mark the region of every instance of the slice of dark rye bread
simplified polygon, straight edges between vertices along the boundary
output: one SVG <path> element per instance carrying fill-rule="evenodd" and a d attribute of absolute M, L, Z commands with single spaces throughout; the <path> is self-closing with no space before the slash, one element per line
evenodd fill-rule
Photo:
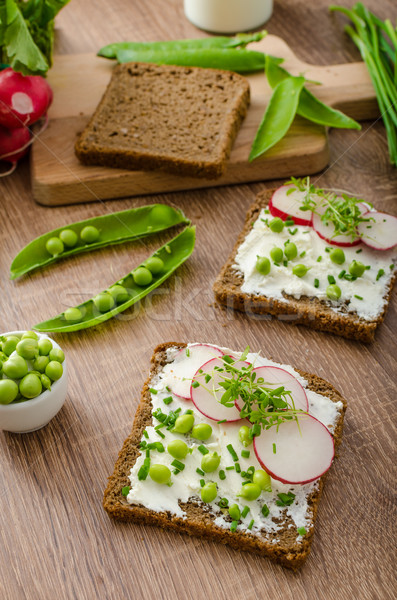
<path fill-rule="evenodd" d="M 223 174 L 234 141 L 249 104 L 250 90 L 248 80 L 233 72 L 208 69 L 139 63 L 126 63 L 115 67 L 109 84 L 93 116 L 75 144 L 76 155 L 85 165 L 100 165 L 127 169 L 162 170 L 180 175 L 209 178 L 218 178 Z"/>
<path fill-rule="evenodd" d="M 130 484 L 128 477 L 132 468 L 141 452 L 139 446 L 145 428 L 152 424 L 152 409 L 150 389 L 152 379 L 163 367 L 167 362 L 167 349 L 173 347 L 181 348 L 186 347 L 185 343 L 169 342 L 157 346 L 152 357 L 149 377 L 144 385 L 131 432 L 125 441 L 116 462 L 113 475 L 109 477 L 108 484 L 104 494 L 103 506 L 110 516 L 119 521 L 133 521 L 143 524 L 155 525 L 196 536 L 205 537 L 229 545 L 238 550 L 245 550 L 273 560 L 295 570 L 300 567 L 308 557 L 315 529 L 311 527 L 300 543 L 296 541 L 297 533 L 296 527 L 290 518 L 284 514 L 282 521 L 282 529 L 276 533 L 269 533 L 263 530 L 260 536 L 249 532 L 232 532 L 219 526 L 214 523 L 215 515 L 198 498 L 185 503 L 179 503 L 186 515 L 184 519 L 167 512 L 156 512 L 141 505 L 130 505 L 122 495 L 122 488 Z M 342 402 L 343 406 L 333 434 L 336 450 L 341 441 L 346 401 L 334 387 L 326 381 L 315 375 L 296 369 L 297 372 L 307 380 L 309 389 L 326 396 L 334 402 Z M 312 524 L 316 521 L 318 506 L 326 476 L 326 474 L 319 479 L 318 486 L 309 497 L 308 502 L 309 517 Z"/>
<path fill-rule="evenodd" d="M 373 341 L 376 329 L 384 319 L 397 273 L 393 276 L 385 297 L 386 301 L 383 311 L 376 319 L 366 320 L 354 313 L 347 311 L 346 307 L 341 307 L 342 312 L 335 312 L 327 302 L 314 297 L 302 297 L 298 299 L 284 293 L 285 301 L 261 295 L 249 294 L 242 292 L 243 274 L 233 267 L 238 249 L 250 231 L 253 223 L 258 217 L 262 209 L 266 207 L 275 190 L 264 190 L 258 194 L 255 201 L 248 211 L 244 226 L 227 261 L 224 265 L 214 283 L 213 288 L 216 301 L 224 306 L 244 312 L 265 315 L 273 315 L 283 321 L 295 324 L 303 324 L 313 329 L 330 332 L 340 336 L 368 343 Z"/>

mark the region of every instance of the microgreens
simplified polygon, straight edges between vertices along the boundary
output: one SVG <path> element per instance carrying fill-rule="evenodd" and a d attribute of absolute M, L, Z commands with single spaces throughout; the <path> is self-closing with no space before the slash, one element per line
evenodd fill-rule
<path fill-rule="evenodd" d="M 300 210 L 305 211 L 311 211 L 321 216 L 321 219 L 327 226 L 330 222 L 334 227 L 334 232 L 333 237 L 343 234 L 349 236 L 353 239 L 357 237 L 357 227 L 359 223 L 373 221 L 371 217 L 364 218 L 358 204 L 364 201 L 355 197 L 342 190 L 338 190 L 317 188 L 310 182 L 310 177 L 306 177 L 301 179 L 292 177 L 285 185 L 293 186 L 287 191 L 287 196 L 296 190 L 304 193 Z M 319 212 L 320 206 L 322 210 Z"/>

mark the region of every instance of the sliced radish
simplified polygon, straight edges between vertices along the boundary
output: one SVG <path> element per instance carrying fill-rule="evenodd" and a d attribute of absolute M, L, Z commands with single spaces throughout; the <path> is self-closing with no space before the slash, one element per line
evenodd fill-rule
<path fill-rule="evenodd" d="M 199 368 L 204 364 L 215 357 L 223 356 L 223 352 L 218 348 L 214 346 L 205 344 L 190 345 L 189 348 L 183 348 L 177 353 L 173 362 L 170 366 L 170 372 L 169 377 L 171 380 L 168 384 L 170 388 L 175 395 L 184 399 L 190 400 L 190 390 L 193 377 Z"/>
<path fill-rule="evenodd" d="M 296 225 L 311 225 L 312 215 L 312 211 L 302 211 L 301 208 L 304 196 L 304 192 L 295 189 L 292 193 L 287 194 L 288 190 L 292 189 L 294 185 L 290 185 L 286 186 L 282 186 L 275 191 L 269 203 L 269 209 L 271 214 L 275 217 L 279 217 L 285 221 L 288 217 L 292 217 Z"/>
<path fill-rule="evenodd" d="M 397 218 L 391 215 L 379 212 L 369 211 L 363 214 L 363 218 L 369 218 L 372 220 L 359 223 L 358 227 L 358 231 L 361 236 L 361 241 L 367 245 L 367 246 L 377 250 L 388 250 L 397 245 Z"/>
<path fill-rule="evenodd" d="M 225 420 L 229 422 L 237 421 L 241 419 L 239 410 L 234 406 L 228 407 L 220 403 L 220 399 L 226 390 L 218 384 L 231 376 L 225 371 L 220 372 L 214 369 L 218 367 L 224 368 L 225 362 L 219 358 L 215 358 L 202 365 L 193 378 L 193 382 L 197 381 L 200 385 L 194 387 L 192 382 L 191 391 L 191 398 L 195 406 L 203 415 L 212 420 L 218 421 Z M 249 366 L 248 362 L 236 361 L 235 366 L 240 369 L 243 366 Z M 210 381 L 206 382 L 206 376 L 211 375 Z"/>
<path fill-rule="evenodd" d="M 283 422 L 279 427 L 273 426 L 267 430 L 263 430 L 261 434 L 254 438 L 254 449 L 257 459 L 266 471 L 275 479 L 288 484 L 301 484 L 308 483 L 317 479 L 325 473 L 331 466 L 334 456 L 334 441 L 329 431 L 320 421 L 309 415 L 298 416 L 299 428 L 295 420 Z"/>
<path fill-rule="evenodd" d="M 358 245 L 361 241 L 360 237 L 355 238 L 353 241 L 351 236 L 339 234 L 341 235 L 334 236 L 335 229 L 332 222 L 326 223 L 320 220 L 326 209 L 326 206 L 318 206 L 316 213 L 313 213 L 312 225 L 317 234 L 328 243 L 340 247 L 350 247 Z"/>
<path fill-rule="evenodd" d="M 275 389 L 284 384 L 285 389 L 291 392 L 295 408 L 307 412 L 309 408 L 307 396 L 303 387 L 295 377 L 287 371 L 281 368 L 272 366 L 263 366 L 252 369 L 256 374 L 255 382 L 259 385 L 270 388 Z M 239 398 L 236 402 L 236 407 L 241 411 L 243 407 L 243 404 Z M 263 378 L 263 383 L 259 380 Z"/>

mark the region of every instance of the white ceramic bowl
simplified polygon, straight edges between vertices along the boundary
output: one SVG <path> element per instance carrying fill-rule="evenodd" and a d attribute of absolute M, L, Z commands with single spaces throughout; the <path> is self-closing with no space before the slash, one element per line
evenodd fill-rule
<path fill-rule="evenodd" d="M 60 379 L 52 383 L 51 390 L 47 390 L 43 392 L 35 398 L 21 402 L 4 405 L 0 404 L 0 430 L 3 430 L 18 433 L 25 433 L 34 431 L 43 427 L 57 414 L 63 405 L 66 398 L 67 390 L 67 366 L 66 358 L 62 364 L 63 368 L 63 374 Z M 14 331 L 1 334 L 6 336 L 25 333 L 23 331 Z M 52 339 L 50 338 L 54 348 L 60 348 L 60 346 Z M 44 334 L 38 334 L 40 338 L 49 338 Z"/>

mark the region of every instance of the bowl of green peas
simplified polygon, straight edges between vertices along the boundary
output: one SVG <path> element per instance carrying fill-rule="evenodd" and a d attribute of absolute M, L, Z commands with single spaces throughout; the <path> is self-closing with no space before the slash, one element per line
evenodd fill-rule
<path fill-rule="evenodd" d="M 32 331 L 14 331 L 0 335 L 0 430 L 18 433 L 32 432 L 45 426 L 59 411 L 63 405 L 66 398 L 67 388 L 67 365 L 63 351 L 57 343 L 44 334 L 38 334 Z"/>

